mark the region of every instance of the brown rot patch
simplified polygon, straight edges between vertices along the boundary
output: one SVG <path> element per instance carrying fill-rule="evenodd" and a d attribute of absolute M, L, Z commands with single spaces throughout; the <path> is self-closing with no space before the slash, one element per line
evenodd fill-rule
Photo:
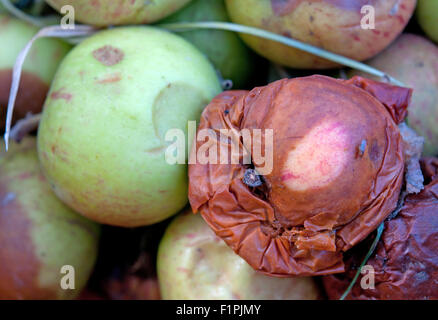
<path fill-rule="evenodd" d="M 41 288 L 38 283 L 39 273 L 41 267 L 41 263 L 36 256 L 36 250 L 31 235 L 32 223 L 28 216 L 26 211 L 20 203 L 18 195 L 7 189 L 10 182 L 6 175 L 0 168 L 0 262 L 0 299 L 52 299 L 56 298 L 55 292 L 50 290 Z"/>
<path fill-rule="evenodd" d="M 72 94 L 69 93 L 64 91 L 65 89 L 66 88 L 62 88 L 58 90 L 51 93 L 50 98 L 54 99 L 55 100 L 59 99 L 63 99 L 68 102 L 72 99 Z"/>
<path fill-rule="evenodd" d="M 106 66 L 111 66 L 116 64 L 120 62 L 124 57 L 124 52 L 121 50 L 117 48 L 113 47 L 109 45 L 106 45 L 102 47 L 93 51 L 93 57 L 100 62 Z"/>

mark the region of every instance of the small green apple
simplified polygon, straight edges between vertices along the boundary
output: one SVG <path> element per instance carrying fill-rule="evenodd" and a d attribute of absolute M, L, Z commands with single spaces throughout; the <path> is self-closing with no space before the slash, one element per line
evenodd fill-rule
<path fill-rule="evenodd" d="M 99 226 L 74 212 L 56 198 L 40 169 L 36 149 L 36 138 L 25 138 L 20 145 L 12 143 L 9 152 L 0 152 L 0 299 L 73 299 L 79 294 L 86 284 L 91 273 L 97 256 L 99 233 Z M 66 289 L 61 287 L 62 278 L 68 274 L 74 278 L 74 289 Z M 62 266 L 70 266 L 74 268 L 74 274 L 70 271 L 63 274 Z M 0 144 L 3 151 L 5 146 Z"/>
<path fill-rule="evenodd" d="M 23 66 L 23 70 L 14 113 L 14 119 L 18 119 L 24 117 L 28 112 L 37 113 L 41 111 L 48 89 L 55 73 L 60 62 L 69 50 L 71 46 L 59 40 L 52 38 L 45 38 L 43 39 L 38 39 L 34 44 Z M 37 32 L 37 28 L 6 14 L 0 14 L 0 38 L 2 41 L 2 47 L 0 51 L 0 132 L 4 127 L 10 88 L 12 79 L 12 69 L 19 53 Z"/>
<path fill-rule="evenodd" d="M 197 30 L 178 33 L 183 37 L 192 43 L 205 54 L 219 71 L 224 79 L 232 79 L 234 88 L 242 88 L 250 78 L 254 67 L 254 58 L 249 50 L 235 33 L 226 31 L 212 30 Z M 224 0 L 194 0 L 194 1 L 162 22 L 167 23 L 178 22 L 219 21 L 229 22 L 229 18 L 225 7 Z"/>
<path fill-rule="evenodd" d="M 107 224 L 130 227 L 152 224 L 165 219 L 179 211 L 187 202 L 187 165 L 170 165 L 165 158 L 167 146 L 171 143 L 164 140 L 168 129 L 179 129 L 187 135 L 187 121 L 198 120 L 203 109 L 221 90 L 216 72 L 205 56 L 191 44 L 177 35 L 153 27 L 139 26 L 117 28 L 99 32 L 74 48 L 62 63 L 52 84 L 43 112 L 38 135 L 38 151 L 43 170 L 58 196 L 72 208 L 93 220 Z"/>
<path fill-rule="evenodd" d="M 68 5 L 73 6 L 75 17 L 79 22 L 99 26 L 115 25 L 138 24 L 151 23 L 159 20 L 173 13 L 191 1 L 191 0 L 126 0 L 77 0 L 73 1 L 69 0 L 45 0 L 48 4 L 60 12 L 62 7 Z"/>
<path fill-rule="evenodd" d="M 418 21 L 421 26 L 430 39 L 438 43 L 438 0 L 418 0 L 417 11 L 416 13 Z"/>
<path fill-rule="evenodd" d="M 279 278 L 272 277 L 259 273 L 253 269 L 239 256 L 228 247 L 223 240 L 217 237 L 200 215 L 194 215 L 191 210 L 187 210 L 175 218 L 168 227 L 159 246 L 157 262 L 157 269 L 160 288 L 163 299 L 180 300 L 203 299 L 209 299 L 282 300 L 311 300 L 320 298 L 318 287 L 311 277 Z"/>
<path fill-rule="evenodd" d="M 409 125 L 421 135 L 425 137 L 424 154 L 428 156 L 438 155 L 438 75 L 438 47 L 432 42 L 427 39 L 417 35 L 411 34 L 403 34 L 388 48 L 380 54 L 367 62 L 371 66 L 383 71 L 401 81 L 409 87 L 413 88 L 412 100 L 408 110 L 408 119 Z M 348 76 L 360 75 L 370 77 L 369 75 L 356 71 L 351 71 Z M 376 77 L 375 80 L 381 80 Z"/>

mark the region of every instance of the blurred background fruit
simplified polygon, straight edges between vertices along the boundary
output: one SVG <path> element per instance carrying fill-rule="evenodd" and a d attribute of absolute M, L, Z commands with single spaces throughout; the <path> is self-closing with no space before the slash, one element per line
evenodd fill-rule
<path fill-rule="evenodd" d="M 97 255 L 99 235 L 99 226 L 74 212 L 59 201 L 53 193 L 49 184 L 41 173 L 37 156 L 35 138 L 26 138 L 20 145 L 11 143 L 9 152 L 0 152 L 0 295 L 0 299 L 71 299 L 76 297 L 84 287 L 93 269 Z M 65 265 L 70 265 L 74 267 L 75 273 L 75 290 L 65 290 L 60 287 L 61 278 L 65 275 L 60 273 L 61 269 Z M 0 148 L 4 151 L 4 145 L 0 144 Z"/>
<path fill-rule="evenodd" d="M 178 129 L 187 136 L 187 124 L 189 120 L 197 121 L 203 109 L 213 97 L 222 90 L 213 67 L 200 51 L 181 37 L 153 27 L 124 27 L 99 32 L 75 47 L 62 63 L 52 84 L 42 117 L 38 135 L 38 148 L 43 170 L 58 196 L 66 203 L 80 213 L 98 222 L 119 226 L 132 227 L 156 223 L 178 212 L 187 202 L 187 166 L 183 164 L 172 165 L 166 162 L 165 153 L 168 146 L 172 141 L 165 141 L 165 136 L 169 129 Z"/>
<path fill-rule="evenodd" d="M 158 278 L 163 299 L 243 299 L 247 300 L 258 299 L 281 300 L 311 300 L 320 298 L 319 288 L 311 277 L 275 278 L 257 272 L 227 246 L 223 240 L 216 236 L 200 215 L 196 215 L 189 209 L 178 215 L 168 227 L 160 244 L 157 261 Z"/>
<path fill-rule="evenodd" d="M 37 113 L 41 111 L 48 89 L 59 64 L 71 47 L 59 39 L 53 38 L 38 39 L 34 44 L 23 66 L 20 85 L 16 102 L 14 113 L 14 119 L 16 120 L 24 117 L 28 112 Z M 6 14 L 0 14 L 0 37 L 2 45 L 0 52 L 0 133 L 4 128 L 10 88 L 12 79 L 12 70 L 19 53 L 37 32 L 39 29 Z"/>
<path fill-rule="evenodd" d="M 416 11 L 418 21 L 421 26 L 430 39 L 438 43 L 438 1 L 434 0 L 418 0 L 417 13 Z"/>
<path fill-rule="evenodd" d="M 65 5 L 72 5 L 75 10 L 75 18 L 80 22 L 98 26 L 117 25 L 136 24 L 151 23 L 159 20 L 178 10 L 192 0 L 156 0 L 152 1 L 146 0 L 133 0 L 129 1 L 123 0 L 77 0 L 73 1 L 69 0 L 46 0 L 46 2 L 58 11 Z"/>
<path fill-rule="evenodd" d="M 255 65 L 254 57 L 250 51 L 244 44 L 237 34 L 233 32 L 214 30 L 197 30 L 177 33 L 181 36 L 192 43 L 207 56 L 224 79 L 231 79 L 233 82 L 233 88 L 241 88 L 245 86 L 253 73 Z M 224 0 L 194 0 L 184 8 L 163 21 L 165 23 L 179 22 L 220 21 L 228 22 L 229 18 L 225 7 Z"/>
<path fill-rule="evenodd" d="M 260 28 L 311 44 L 336 53 L 361 61 L 372 57 L 389 45 L 402 31 L 409 20 L 415 8 L 416 0 L 377 0 L 373 2 L 376 16 L 375 23 L 376 28 L 372 30 L 361 28 L 361 20 L 363 16 L 360 12 L 361 7 L 370 2 L 363 0 L 358 1 L 308 0 L 249 0 L 245 1 L 235 0 L 226 0 L 227 8 L 232 21 L 237 23 Z M 294 68 L 304 68 L 320 69 L 337 66 L 334 63 L 279 43 L 252 36 L 242 34 L 242 39 L 259 54 L 274 62 Z"/>
<path fill-rule="evenodd" d="M 412 34 L 403 34 L 388 48 L 380 54 L 366 63 L 389 74 L 414 89 L 411 103 L 408 109 L 408 119 L 409 125 L 413 128 L 421 135 L 425 137 L 425 146 L 424 151 L 425 155 L 438 155 L 438 149 L 438 48 L 435 44 L 423 37 Z M 348 76 L 360 75 L 373 78 L 361 72 L 352 70 Z"/>

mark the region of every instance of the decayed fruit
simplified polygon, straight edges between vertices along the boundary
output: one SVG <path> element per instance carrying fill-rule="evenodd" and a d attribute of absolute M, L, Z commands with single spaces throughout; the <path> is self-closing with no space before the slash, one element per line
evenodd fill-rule
<path fill-rule="evenodd" d="M 231 91 L 222 93 L 214 99 L 203 112 L 198 132 L 208 130 L 211 142 L 207 148 L 205 138 L 199 137 L 193 152 L 199 160 L 216 148 L 218 154 L 228 153 L 239 146 L 233 162 L 226 164 L 199 161 L 189 166 L 189 199 L 194 212 L 199 211 L 213 230 L 255 269 L 277 276 L 316 275 L 343 272 L 342 253 L 366 238 L 396 207 L 404 176 L 404 144 L 397 124 L 403 121 L 412 90 L 357 77 L 347 81 L 320 76 L 284 79 L 250 91 Z M 247 130 L 254 136 L 250 145 L 248 139 L 233 141 Z M 230 131 L 230 139 L 220 137 L 219 132 Z M 246 164 L 245 150 L 251 155 L 250 164 Z M 261 151 L 267 158 L 256 157 Z M 257 179 L 257 171 L 264 175 Z M 272 142 L 265 137 L 272 135 Z"/>
<path fill-rule="evenodd" d="M 391 43 L 402 31 L 409 20 L 415 8 L 416 0 L 376 0 L 371 2 L 367 0 L 251 0 L 246 1 L 234 0 L 226 0 L 228 11 L 232 20 L 237 23 L 264 29 L 314 45 L 333 52 L 361 61 L 373 57 Z M 279 43 L 248 35 L 242 35 L 243 40 L 258 53 L 272 61 L 294 68 L 314 68 L 319 69 L 337 66 L 334 63 Z M 373 4 L 375 11 L 375 29 L 361 29 L 361 21 L 364 16 L 361 12 L 362 6 Z"/>
<path fill-rule="evenodd" d="M 438 247 L 437 243 L 438 235 L 438 158 L 426 158 L 422 163 L 427 184 L 424 190 L 417 194 L 408 195 L 403 206 L 398 214 L 385 222 L 383 233 L 375 253 L 367 263 L 367 269 L 364 273 L 369 279 L 360 277 L 346 299 L 409 300 L 414 299 L 418 300 L 422 299 L 433 300 L 438 299 Z M 369 247 L 369 242 L 368 247 L 364 246 L 353 249 L 350 256 L 345 260 L 347 273 L 343 274 L 324 277 L 324 283 L 329 298 L 338 299 L 344 292 L 352 280 Z M 369 287 L 372 280 L 373 288 Z"/>
<path fill-rule="evenodd" d="M 48 183 L 40 170 L 36 149 L 36 140 L 32 138 L 27 138 L 19 145 L 12 143 L 9 152 L 0 152 L 0 299 L 71 299 L 76 297 L 84 287 L 91 273 L 96 259 L 99 235 L 99 226 L 74 212 L 63 204 L 53 193 Z M 61 274 L 61 269 L 65 264 L 74 267 L 75 290 L 61 288 L 61 278 L 67 274 Z M 3 144 L 0 149 L 4 150 Z"/>
<path fill-rule="evenodd" d="M 416 11 L 418 21 L 421 26 L 430 39 L 438 43 L 438 29 L 437 25 L 438 19 L 438 1 L 434 0 L 418 0 L 417 13 Z"/>
<path fill-rule="evenodd" d="M 194 215 L 191 210 L 187 210 L 175 218 L 168 228 L 160 244 L 157 262 L 160 289 L 163 299 L 252 299 L 275 300 L 305 300 L 318 299 L 319 291 L 313 279 L 309 277 L 300 277 L 285 279 L 280 279 L 267 276 L 255 271 L 241 258 L 232 251 L 208 226 L 199 215 Z"/>
<path fill-rule="evenodd" d="M 36 114 L 41 111 L 46 95 L 53 77 L 60 62 L 71 47 L 69 45 L 59 40 L 46 38 L 37 40 L 33 46 L 23 66 L 23 71 L 21 75 L 21 81 L 15 106 L 14 119 L 18 119 L 23 117 L 29 112 Z M 36 33 L 38 29 L 24 22 L 4 14 L 0 14 L 0 38 L 2 41 L 2 47 L 0 51 L 0 131 L 4 130 L 10 88 L 12 77 L 12 69 L 19 53 Z"/>
<path fill-rule="evenodd" d="M 232 79 L 234 88 L 240 88 L 244 86 L 249 79 L 252 73 L 254 60 L 250 52 L 236 34 L 232 32 L 213 30 L 197 30 L 178 33 L 183 37 L 192 43 L 206 55 L 221 74 L 224 79 Z M 176 22 L 217 21 L 230 21 L 225 7 L 224 0 L 196 0 L 162 22 L 167 23 Z"/>
<path fill-rule="evenodd" d="M 47 3 L 57 10 L 60 11 L 63 6 L 69 5 L 73 6 L 77 21 L 88 24 L 99 26 L 134 24 L 140 24 L 151 23 L 161 19 L 173 13 L 191 1 L 192 0 L 156 0 L 152 1 L 146 0 L 76 0 L 74 2 L 70 0 L 46 0 Z"/>
<path fill-rule="evenodd" d="M 409 109 L 408 117 L 409 125 L 413 128 L 421 135 L 425 137 L 425 144 L 424 153 L 427 155 L 438 155 L 438 60 L 438 47 L 431 42 L 424 38 L 413 34 L 403 34 L 387 49 L 376 57 L 366 63 L 385 72 L 401 81 L 409 87 L 414 89 L 411 103 Z M 366 74 L 356 71 L 351 71 L 349 76 L 360 75 L 364 76 Z"/>
<path fill-rule="evenodd" d="M 187 202 L 187 165 L 170 165 L 165 158 L 166 147 L 172 142 L 165 141 L 165 134 L 170 129 L 180 129 L 187 134 L 187 120 L 198 120 L 202 110 L 221 89 L 215 70 L 202 53 L 185 40 L 171 33 L 151 27 L 123 27 L 100 32 L 86 40 L 72 50 L 62 63 L 52 84 L 44 109 L 38 135 L 38 151 L 43 170 L 59 198 L 82 214 L 101 223 L 130 227 L 150 224 L 163 220 L 179 211 Z"/>

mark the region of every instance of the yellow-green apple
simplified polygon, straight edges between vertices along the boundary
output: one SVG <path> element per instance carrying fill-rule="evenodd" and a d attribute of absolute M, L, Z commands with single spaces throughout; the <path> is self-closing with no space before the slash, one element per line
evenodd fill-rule
<path fill-rule="evenodd" d="M 187 168 L 185 164 L 173 165 L 166 160 L 166 151 L 171 142 L 166 141 L 166 133 L 171 129 L 177 129 L 186 134 L 188 120 L 198 120 L 203 109 L 221 89 L 217 74 L 207 58 L 191 44 L 179 36 L 157 28 L 136 26 L 117 28 L 99 32 L 75 47 L 63 61 L 53 82 L 44 108 L 38 134 L 38 150 L 43 170 L 59 198 L 80 213 L 98 222 L 119 226 L 132 227 L 156 223 L 178 212 L 187 202 Z"/>
<path fill-rule="evenodd" d="M 62 8 L 67 5 L 73 6 L 75 19 L 80 22 L 97 26 L 118 25 L 151 23 L 161 19 L 173 13 L 191 1 L 192 0 L 128 0 L 77 0 L 73 1 L 69 0 L 45 0 L 49 5 L 62 13 Z"/>
<path fill-rule="evenodd" d="M 193 299 L 208 299 L 283 300 L 311 300 L 319 298 L 319 290 L 312 277 L 276 278 L 257 272 L 227 246 L 223 240 L 217 237 L 200 215 L 194 215 L 190 209 L 183 212 L 172 221 L 165 233 L 159 247 L 157 262 L 157 267 L 160 289 L 163 299 L 176 299 L 180 300 Z"/>

